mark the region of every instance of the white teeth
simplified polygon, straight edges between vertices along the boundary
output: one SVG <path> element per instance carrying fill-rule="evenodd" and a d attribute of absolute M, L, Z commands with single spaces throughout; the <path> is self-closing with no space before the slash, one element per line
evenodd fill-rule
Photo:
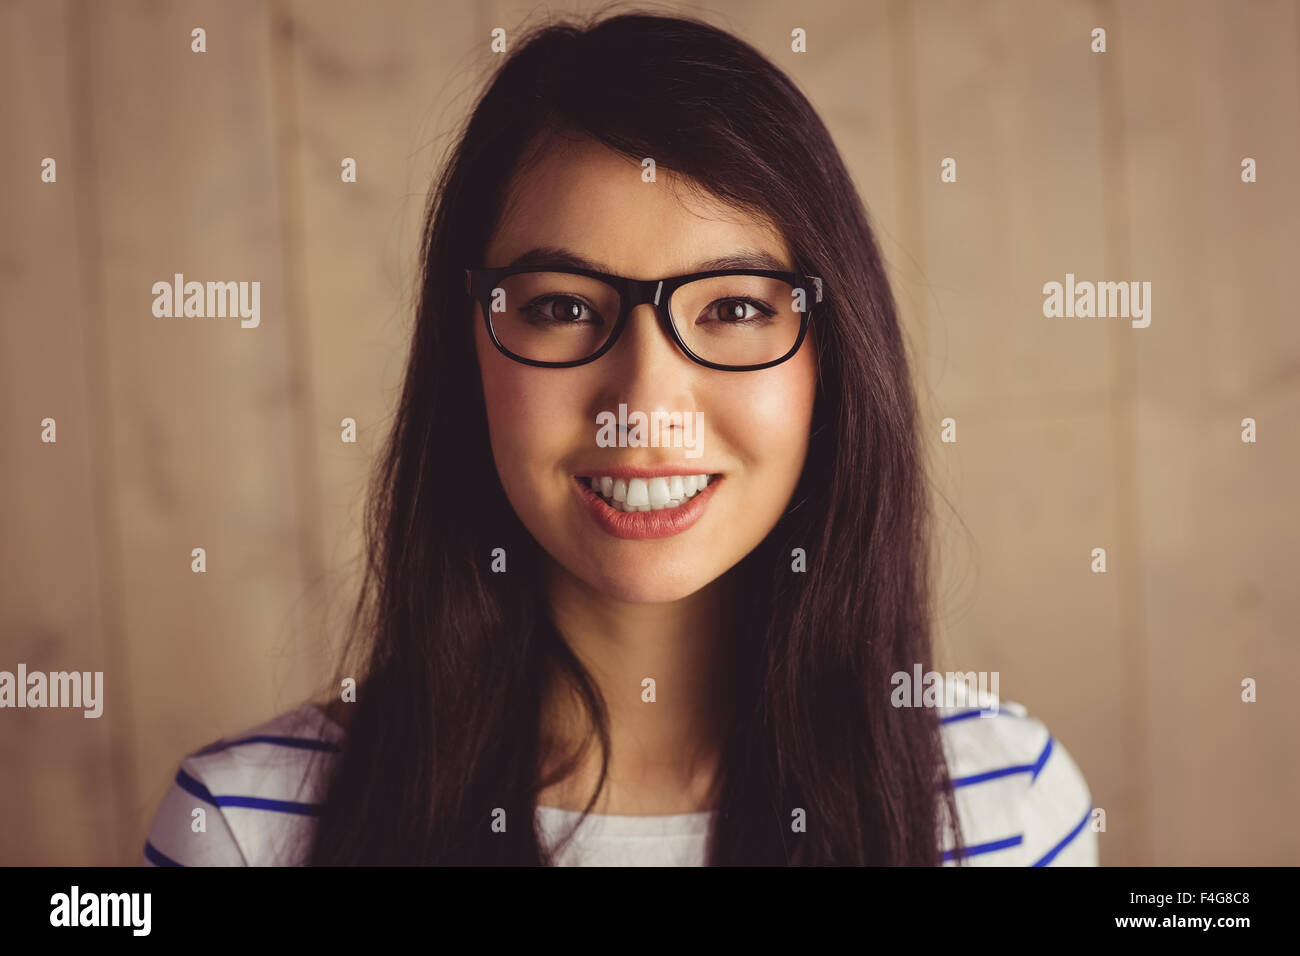
<path fill-rule="evenodd" d="M 660 510 L 669 502 L 669 490 L 667 478 L 662 477 L 655 477 L 648 480 L 647 484 L 649 503 L 652 509 Z"/>
<path fill-rule="evenodd" d="M 648 506 L 650 502 L 649 500 L 648 487 L 646 481 L 638 478 L 634 478 L 629 481 L 628 486 L 627 498 L 625 504 L 630 507 Z"/>
<path fill-rule="evenodd" d="M 642 512 L 677 508 L 709 485 L 709 474 L 683 476 L 679 475 L 657 477 L 648 479 L 614 479 L 608 476 L 595 476 L 582 479 L 614 509 L 623 512 Z"/>

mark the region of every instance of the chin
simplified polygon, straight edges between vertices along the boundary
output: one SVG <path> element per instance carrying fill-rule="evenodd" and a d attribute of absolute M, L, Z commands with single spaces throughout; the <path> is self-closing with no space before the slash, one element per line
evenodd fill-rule
<path fill-rule="evenodd" d="M 717 575 L 710 574 L 704 567 L 683 567 L 669 574 L 661 571 L 652 577 L 645 575 L 647 564 L 628 562 L 618 568 L 592 569 L 580 566 L 575 575 L 588 587 L 612 599 L 630 603 L 656 604 L 677 601 L 689 596 L 709 584 Z"/>

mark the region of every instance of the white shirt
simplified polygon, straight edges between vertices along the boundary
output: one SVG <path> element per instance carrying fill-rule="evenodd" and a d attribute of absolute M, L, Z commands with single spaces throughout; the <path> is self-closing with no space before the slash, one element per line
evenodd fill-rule
<path fill-rule="evenodd" d="M 306 703 L 233 738 L 223 739 L 185 758 L 157 811 L 140 861 L 144 865 L 302 865 L 306 860 L 329 770 L 344 743 L 345 731 L 314 704 Z M 973 708 L 940 708 L 943 740 L 970 865 L 1053 866 L 1098 864 L 1098 837 L 1091 825 L 1092 800 L 1085 779 L 1064 747 L 1017 703 L 1001 702 L 994 716 L 982 716 Z M 557 860 L 558 865 L 703 865 L 711 811 L 655 816 L 590 815 Z M 577 817 L 577 812 L 542 806 L 536 808 L 538 824 L 549 848 Z M 204 832 L 194 832 L 195 810 L 203 810 Z"/>

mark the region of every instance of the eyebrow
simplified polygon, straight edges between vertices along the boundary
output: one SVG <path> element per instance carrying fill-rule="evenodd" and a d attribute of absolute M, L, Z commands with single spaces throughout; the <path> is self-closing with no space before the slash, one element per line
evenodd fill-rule
<path fill-rule="evenodd" d="M 517 257 L 509 264 L 509 268 L 578 268 L 610 274 L 619 274 L 606 264 L 580 256 L 563 247 L 545 246 L 534 248 Z M 789 265 L 770 253 L 749 249 L 741 249 L 731 254 L 698 262 L 690 272 L 701 272 L 732 269 L 747 269 L 786 272 L 794 271 Z"/>

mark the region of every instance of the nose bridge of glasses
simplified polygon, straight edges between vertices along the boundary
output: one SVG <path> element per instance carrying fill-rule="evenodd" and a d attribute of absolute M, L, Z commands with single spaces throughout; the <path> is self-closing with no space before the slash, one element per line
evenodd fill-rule
<path fill-rule="evenodd" d="M 669 341 L 669 347 L 677 349 L 676 340 L 668 307 L 668 283 L 663 280 L 627 280 L 623 291 L 624 301 L 622 310 L 624 321 L 623 337 L 635 339 L 636 333 L 632 326 L 633 313 L 641 306 L 650 306 L 653 324 Z"/>
<path fill-rule="evenodd" d="M 628 279 L 624 290 L 626 298 L 625 310 L 630 313 L 634 308 L 644 304 L 652 304 L 661 312 L 666 311 L 667 302 L 665 292 L 666 284 L 664 280 L 642 280 Z"/>
<path fill-rule="evenodd" d="M 674 338 L 671 328 L 671 320 L 668 309 L 669 285 L 666 280 L 648 280 L 626 279 L 622 290 L 623 304 L 622 309 L 625 325 L 630 322 L 633 313 L 639 306 L 648 305 L 653 306 L 655 324 L 662 327 L 664 331 L 670 338 Z"/>

